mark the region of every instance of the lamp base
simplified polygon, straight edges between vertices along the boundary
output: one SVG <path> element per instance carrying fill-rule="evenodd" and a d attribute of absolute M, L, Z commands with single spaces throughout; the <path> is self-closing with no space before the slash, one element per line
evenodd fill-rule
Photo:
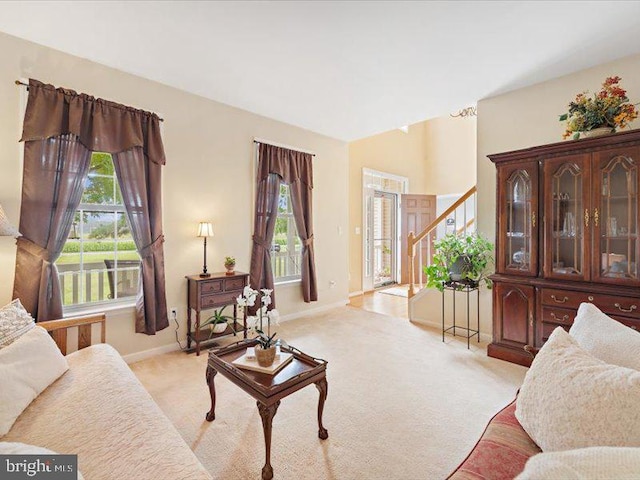
<path fill-rule="evenodd" d="M 211 274 L 209 273 L 202 273 L 198 275 L 201 277 L 199 278 L 207 278 L 211 277 Z"/>

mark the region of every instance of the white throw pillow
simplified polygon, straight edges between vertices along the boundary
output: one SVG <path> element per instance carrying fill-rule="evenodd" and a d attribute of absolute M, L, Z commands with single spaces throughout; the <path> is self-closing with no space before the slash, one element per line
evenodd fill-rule
<path fill-rule="evenodd" d="M 600 480 L 605 479 L 628 480 L 637 480 L 640 475 L 640 448 L 592 447 L 588 448 L 557 452 L 541 453 L 532 457 L 527 461 L 524 471 L 515 480 Z"/>
<path fill-rule="evenodd" d="M 0 351 L 0 436 L 6 435 L 18 417 L 34 399 L 69 368 L 67 361 L 53 340 L 44 328 L 37 326 Z"/>
<path fill-rule="evenodd" d="M 0 309 L 0 349 L 10 344 L 35 326 L 34 320 L 28 312 L 23 307 L 18 298 Z"/>
<path fill-rule="evenodd" d="M 582 303 L 569 333 L 577 341 L 579 345 L 595 357 L 607 363 L 640 370 L 640 333 L 607 316 L 594 305 L 590 303 Z"/>
<path fill-rule="evenodd" d="M 555 451 L 597 446 L 640 447 L 640 371 L 608 364 L 592 356 L 583 349 L 578 344 L 562 327 L 557 327 L 536 356 L 525 378 L 517 399 L 515 415 L 526 432 L 543 451 Z"/>
<path fill-rule="evenodd" d="M 58 455 L 58 453 L 42 447 L 16 442 L 0 442 L 0 455 Z M 82 475 L 78 470 L 77 475 L 77 480 L 85 480 Z"/>

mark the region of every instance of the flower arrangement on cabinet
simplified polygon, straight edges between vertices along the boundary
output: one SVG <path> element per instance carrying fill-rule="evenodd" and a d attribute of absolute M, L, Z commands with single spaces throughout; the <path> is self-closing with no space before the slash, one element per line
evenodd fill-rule
<path fill-rule="evenodd" d="M 272 300 L 271 295 L 274 290 L 268 289 L 262 289 L 259 291 L 254 289 L 249 286 L 245 286 L 242 294 L 237 297 L 236 302 L 239 306 L 243 307 L 248 310 L 251 307 L 255 307 L 259 300 L 259 307 L 256 312 L 256 315 L 247 316 L 247 330 L 254 333 L 259 344 L 265 350 L 274 346 L 276 333 L 271 334 L 271 322 L 275 325 L 279 325 L 279 312 L 275 309 L 268 310 Z M 266 320 L 266 328 L 267 332 L 265 333 L 264 323 Z"/>
<path fill-rule="evenodd" d="M 571 136 L 575 139 L 579 138 L 581 134 L 603 128 L 613 133 L 619 128 L 624 128 L 639 116 L 635 104 L 630 103 L 627 93 L 620 85 L 621 78 L 616 76 L 606 78 L 599 92 L 590 97 L 587 91 L 578 94 L 574 100 L 568 104 L 568 112 L 560 115 L 559 120 L 568 122 L 563 138 L 567 138 Z"/>

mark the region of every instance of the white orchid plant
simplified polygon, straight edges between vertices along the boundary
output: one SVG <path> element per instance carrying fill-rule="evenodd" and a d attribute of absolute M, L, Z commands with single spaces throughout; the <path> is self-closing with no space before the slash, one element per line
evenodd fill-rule
<path fill-rule="evenodd" d="M 274 339 L 277 333 L 271 334 L 271 322 L 275 325 L 279 325 L 279 312 L 275 309 L 268 310 L 272 300 L 271 295 L 274 290 L 268 289 L 262 289 L 259 291 L 254 289 L 249 286 L 245 286 L 242 294 L 236 298 L 237 305 L 243 307 L 247 313 L 250 307 L 255 307 L 259 297 L 260 305 L 256 311 L 256 315 L 247 315 L 246 320 L 246 325 L 249 332 L 254 332 L 258 342 L 263 349 L 269 348 L 275 344 Z M 267 327 L 267 333 L 264 332 L 264 319 L 266 319 Z"/>

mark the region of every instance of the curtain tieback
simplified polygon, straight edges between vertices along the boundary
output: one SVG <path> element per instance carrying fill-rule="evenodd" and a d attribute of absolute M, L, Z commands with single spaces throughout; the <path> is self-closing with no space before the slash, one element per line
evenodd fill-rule
<path fill-rule="evenodd" d="M 303 246 L 309 247 L 310 246 L 313 244 L 314 237 L 312 234 L 310 237 L 305 240 L 302 241 Z"/>
<path fill-rule="evenodd" d="M 255 235 L 253 235 L 253 240 L 254 244 L 255 244 L 262 247 L 267 250 L 271 250 L 271 244 L 267 243 L 262 237 Z"/>
<path fill-rule="evenodd" d="M 40 246 L 23 236 L 22 236 L 17 239 L 17 246 L 21 249 L 36 257 L 37 257 L 45 261 L 50 262 L 50 256 L 48 251 L 44 248 Z"/>
<path fill-rule="evenodd" d="M 159 250 L 164 242 L 164 235 L 160 235 L 152 242 L 148 245 L 142 248 L 139 253 L 142 259 L 145 259 L 150 257 Z"/>

